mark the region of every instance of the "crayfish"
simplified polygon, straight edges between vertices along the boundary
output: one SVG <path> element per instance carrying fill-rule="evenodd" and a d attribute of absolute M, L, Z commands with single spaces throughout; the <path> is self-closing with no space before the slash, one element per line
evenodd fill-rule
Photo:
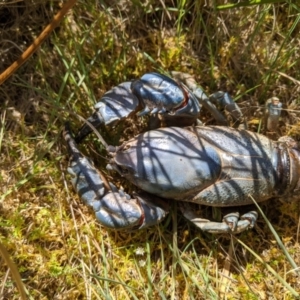
<path fill-rule="evenodd" d="M 122 83 L 104 94 L 95 107 L 95 111 L 74 137 L 68 124 L 64 128 L 64 137 L 67 143 L 71 158 L 68 170 L 72 177 L 72 184 L 83 201 L 94 210 L 97 219 L 102 225 L 116 229 L 138 229 L 159 223 L 168 213 L 170 205 L 166 199 L 180 201 L 180 207 L 184 216 L 204 231 L 215 233 L 238 233 L 254 226 L 258 216 L 254 210 L 240 216 L 235 212 L 225 215 L 222 222 L 214 222 L 200 217 L 188 206 L 190 202 L 209 206 L 234 207 L 253 203 L 251 197 L 260 202 L 275 196 L 289 194 L 300 189 L 300 150 L 293 140 L 274 141 L 261 134 L 255 133 L 244 129 L 228 127 L 226 119 L 215 106 L 220 106 L 229 112 L 235 122 L 244 125 L 245 121 L 241 110 L 227 93 L 218 92 L 208 97 L 196 83 L 179 73 L 173 73 L 180 80 L 156 73 L 147 73 L 137 80 Z M 100 128 L 117 126 L 120 121 L 134 114 L 138 116 L 149 115 L 161 126 L 140 134 L 119 146 L 105 146 L 109 157 L 108 169 L 115 171 L 139 188 L 139 192 L 130 196 L 111 183 L 107 183 L 103 176 L 97 171 L 92 162 L 79 151 L 77 144 L 93 131 L 92 127 Z M 276 99 L 268 107 L 268 124 L 273 127 L 280 115 L 281 103 Z M 207 109 L 216 120 L 218 126 L 203 126 L 198 119 L 201 107 Z"/>

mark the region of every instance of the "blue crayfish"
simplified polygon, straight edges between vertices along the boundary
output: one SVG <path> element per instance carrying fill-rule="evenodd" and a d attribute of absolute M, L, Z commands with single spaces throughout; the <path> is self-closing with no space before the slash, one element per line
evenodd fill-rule
<path fill-rule="evenodd" d="M 234 207 L 253 203 L 250 194 L 258 203 L 274 196 L 288 194 L 300 189 L 300 150 L 292 139 L 274 141 L 262 135 L 245 130 L 228 127 L 226 119 L 215 106 L 221 106 L 230 113 L 235 122 L 245 125 L 243 114 L 237 105 L 227 93 L 218 92 L 208 97 L 196 83 L 184 73 L 172 73 L 178 80 L 156 73 L 147 73 L 137 80 L 122 83 L 106 93 L 95 106 L 95 112 L 73 138 L 69 124 L 65 125 L 64 136 L 67 143 L 71 158 L 68 170 L 72 177 L 72 184 L 83 201 L 94 210 L 98 221 L 106 227 L 118 229 L 137 229 L 159 223 L 169 211 L 168 199 L 181 201 L 181 210 L 186 218 L 205 231 L 215 233 L 231 232 L 238 233 L 254 226 L 258 215 L 254 210 L 241 216 L 235 212 L 225 215 L 222 222 L 214 222 L 197 216 L 193 210 L 189 208 L 189 202 L 205 205 L 224 207 Z M 142 192 L 130 196 L 111 183 L 107 183 L 104 177 L 99 173 L 90 160 L 80 153 L 77 144 L 92 131 L 91 127 L 116 126 L 122 120 L 134 114 L 139 116 L 150 114 L 155 122 L 157 128 L 138 135 L 120 146 L 105 146 L 110 158 L 107 168 L 115 171 L 138 187 Z M 268 124 L 274 125 L 280 116 L 281 104 L 276 98 L 268 106 Z M 198 119 L 200 110 L 203 105 L 212 115 L 220 126 L 203 126 Z"/>

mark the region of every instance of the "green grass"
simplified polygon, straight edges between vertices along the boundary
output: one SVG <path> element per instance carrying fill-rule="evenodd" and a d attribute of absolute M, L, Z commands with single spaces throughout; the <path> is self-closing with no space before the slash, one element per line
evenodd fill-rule
<path fill-rule="evenodd" d="M 299 50 L 300 6 L 293 2 L 258 5 L 220 11 L 208 1 L 178 1 L 174 6 L 172 1 L 149 1 L 144 3 L 127 0 L 110 4 L 78 2 L 59 27 L 41 48 L 13 77 L 0 87 L 1 122 L 0 133 L 0 240 L 16 264 L 30 299 L 270 299 L 294 299 L 300 292 L 299 281 L 293 270 L 300 263 L 298 234 L 299 214 L 299 202 L 272 200 L 260 205 L 276 233 L 272 233 L 261 214 L 256 228 L 235 238 L 203 234 L 183 219 L 176 207 L 161 225 L 135 232 L 117 232 L 105 229 L 96 222 L 92 212 L 83 205 L 71 187 L 67 170 L 68 159 L 60 133 L 65 120 L 70 121 L 74 130 L 82 124 L 80 117 L 87 117 L 93 112 L 93 106 L 103 93 L 121 82 L 135 78 L 149 71 L 169 72 L 175 70 L 191 73 L 208 94 L 220 90 L 229 91 L 240 104 L 252 130 L 258 131 L 265 101 L 274 95 L 280 98 L 285 108 L 277 136 L 290 134 L 299 140 L 299 83 L 300 57 Z M 0 7 L 0 17 L 4 8 L 12 20 L 17 20 L 16 26 L 0 24 L 2 40 L 11 40 L 22 48 L 22 38 L 30 43 L 47 21 L 58 7 L 49 2 L 4 5 Z M 20 299 L 14 281 L 4 260 L 0 257 L 0 299 Z M 101 147 L 94 136 L 86 141 L 86 151 L 101 169 L 106 163 L 97 152 Z M 6 56 L 0 63 L 1 71 L 21 53 L 9 42 L 3 44 L 0 49 Z M 144 126 L 135 120 L 122 125 L 118 132 L 123 132 L 130 123 L 134 126 L 132 131 L 126 130 L 126 139 Z M 107 174 L 109 180 L 116 181 L 132 192 L 133 187 Z M 109 143 L 118 143 L 118 137 L 104 132 Z M 209 124 L 213 121 L 203 112 L 202 120 Z M 210 209 L 202 207 L 203 216 L 210 214 Z M 219 8 L 225 3 L 216 1 Z"/>

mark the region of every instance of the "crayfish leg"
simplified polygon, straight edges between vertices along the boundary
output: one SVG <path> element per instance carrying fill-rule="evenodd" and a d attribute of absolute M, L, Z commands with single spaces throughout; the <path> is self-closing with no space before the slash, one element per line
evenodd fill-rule
<path fill-rule="evenodd" d="M 225 215 L 222 222 L 214 222 L 207 219 L 204 219 L 197 215 L 188 203 L 183 203 L 180 207 L 184 217 L 190 221 L 204 232 L 208 232 L 214 234 L 218 234 L 227 233 L 236 234 L 252 228 L 255 224 L 258 216 L 257 212 L 253 211 L 247 213 L 239 217 L 239 213 L 232 213 Z"/>
<path fill-rule="evenodd" d="M 172 71 L 171 73 L 174 78 L 183 83 L 187 86 L 198 100 L 201 105 L 211 114 L 216 121 L 218 125 L 225 126 L 229 125 L 227 120 L 218 108 L 226 110 L 230 114 L 237 125 L 241 125 L 239 127 L 246 130 L 247 126 L 243 114 L 241 110 L 237 104 L 231 97 L 227 92 L 219 91 L 213 94 L 208 97 L 200 86 L 191 75 L 183 72 Z"/>

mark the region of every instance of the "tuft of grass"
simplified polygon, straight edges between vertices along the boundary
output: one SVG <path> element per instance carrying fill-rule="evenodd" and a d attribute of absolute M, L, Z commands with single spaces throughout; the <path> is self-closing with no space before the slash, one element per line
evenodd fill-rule
<path fill-rule="evenodd" d="M 81 202 L 71 188 L 66 170 L 68 162 L 60 134 L 64 121 L 69 120 L 74 128 L 79 128 L 81 122 L 78 116 L 87 117 L 92 113 L 94 105 L 104 92 L 123 81 L 130 80 L 150 71 L 168 72 L 175 70 L 190 73 L 208 94 L 222 89 L 230 92 L 240 104 L 252 130 L 259 131 L 265 101 L 275 95 L 283 102 L 284 110 L 277 135 L 289 134 L 299 139 L 299 39 L 298 35 L 300 6 L 295 2 L 271 3 L 237 8 L 223 11 L 224 3 L 218 0 L 216 6 L 205 1 L 150 1 L 144 2 L 126 0 L 120 1 L 90 3 L 78 2 L 51 37 L 31 59 L 10 79 L 0 87 L 0 161 L 0 241 L 16 264 L 29 298 L 39 299 L 268 299 L 270 294 L 276 299 L 292 299 L 299 296 L 299 283 L 293 271 L 300 261 L 298 236 L 299 220 L 299 196 L 295 195 L 296 201 L 272 200 L 260 205 L 282 243 L 281 247 L 261 215 L 257 227 L 234 238 L 229 236 L 215 236 L 201 233 L 178 214 L 176 206 L 161 225 L 135 232 L 117 232 L 104 228 L 97 223 L 92 213 Z M 6 2 L 0 8 L 0 17 L 1 55 L 0 67 L 3 71 L 34 39 L 59 8 L 59 4 L 48 1 Z M 109 143 L 116 144 L 143 129 L 146 121 L 134 119 L 123 124 L 113 132 L 102 132 Z M 18 299 L 19 294 L 7 265 L 1 263 L 0 268 L 0 298 Z M 101 169 L 105 167 L 105 154 L 96 138 L 90 137 L 82 147 Z M 134 187 L 107 174 L 108 178 L 132 192 Z M 204 111 L 201 118 L 207 125 L 213 122 Z M 212 213 L 209 207 L 201 207 L 201 213 L 206 216 Z M 290 264 L 289 255 L 294 263 Z"/>

